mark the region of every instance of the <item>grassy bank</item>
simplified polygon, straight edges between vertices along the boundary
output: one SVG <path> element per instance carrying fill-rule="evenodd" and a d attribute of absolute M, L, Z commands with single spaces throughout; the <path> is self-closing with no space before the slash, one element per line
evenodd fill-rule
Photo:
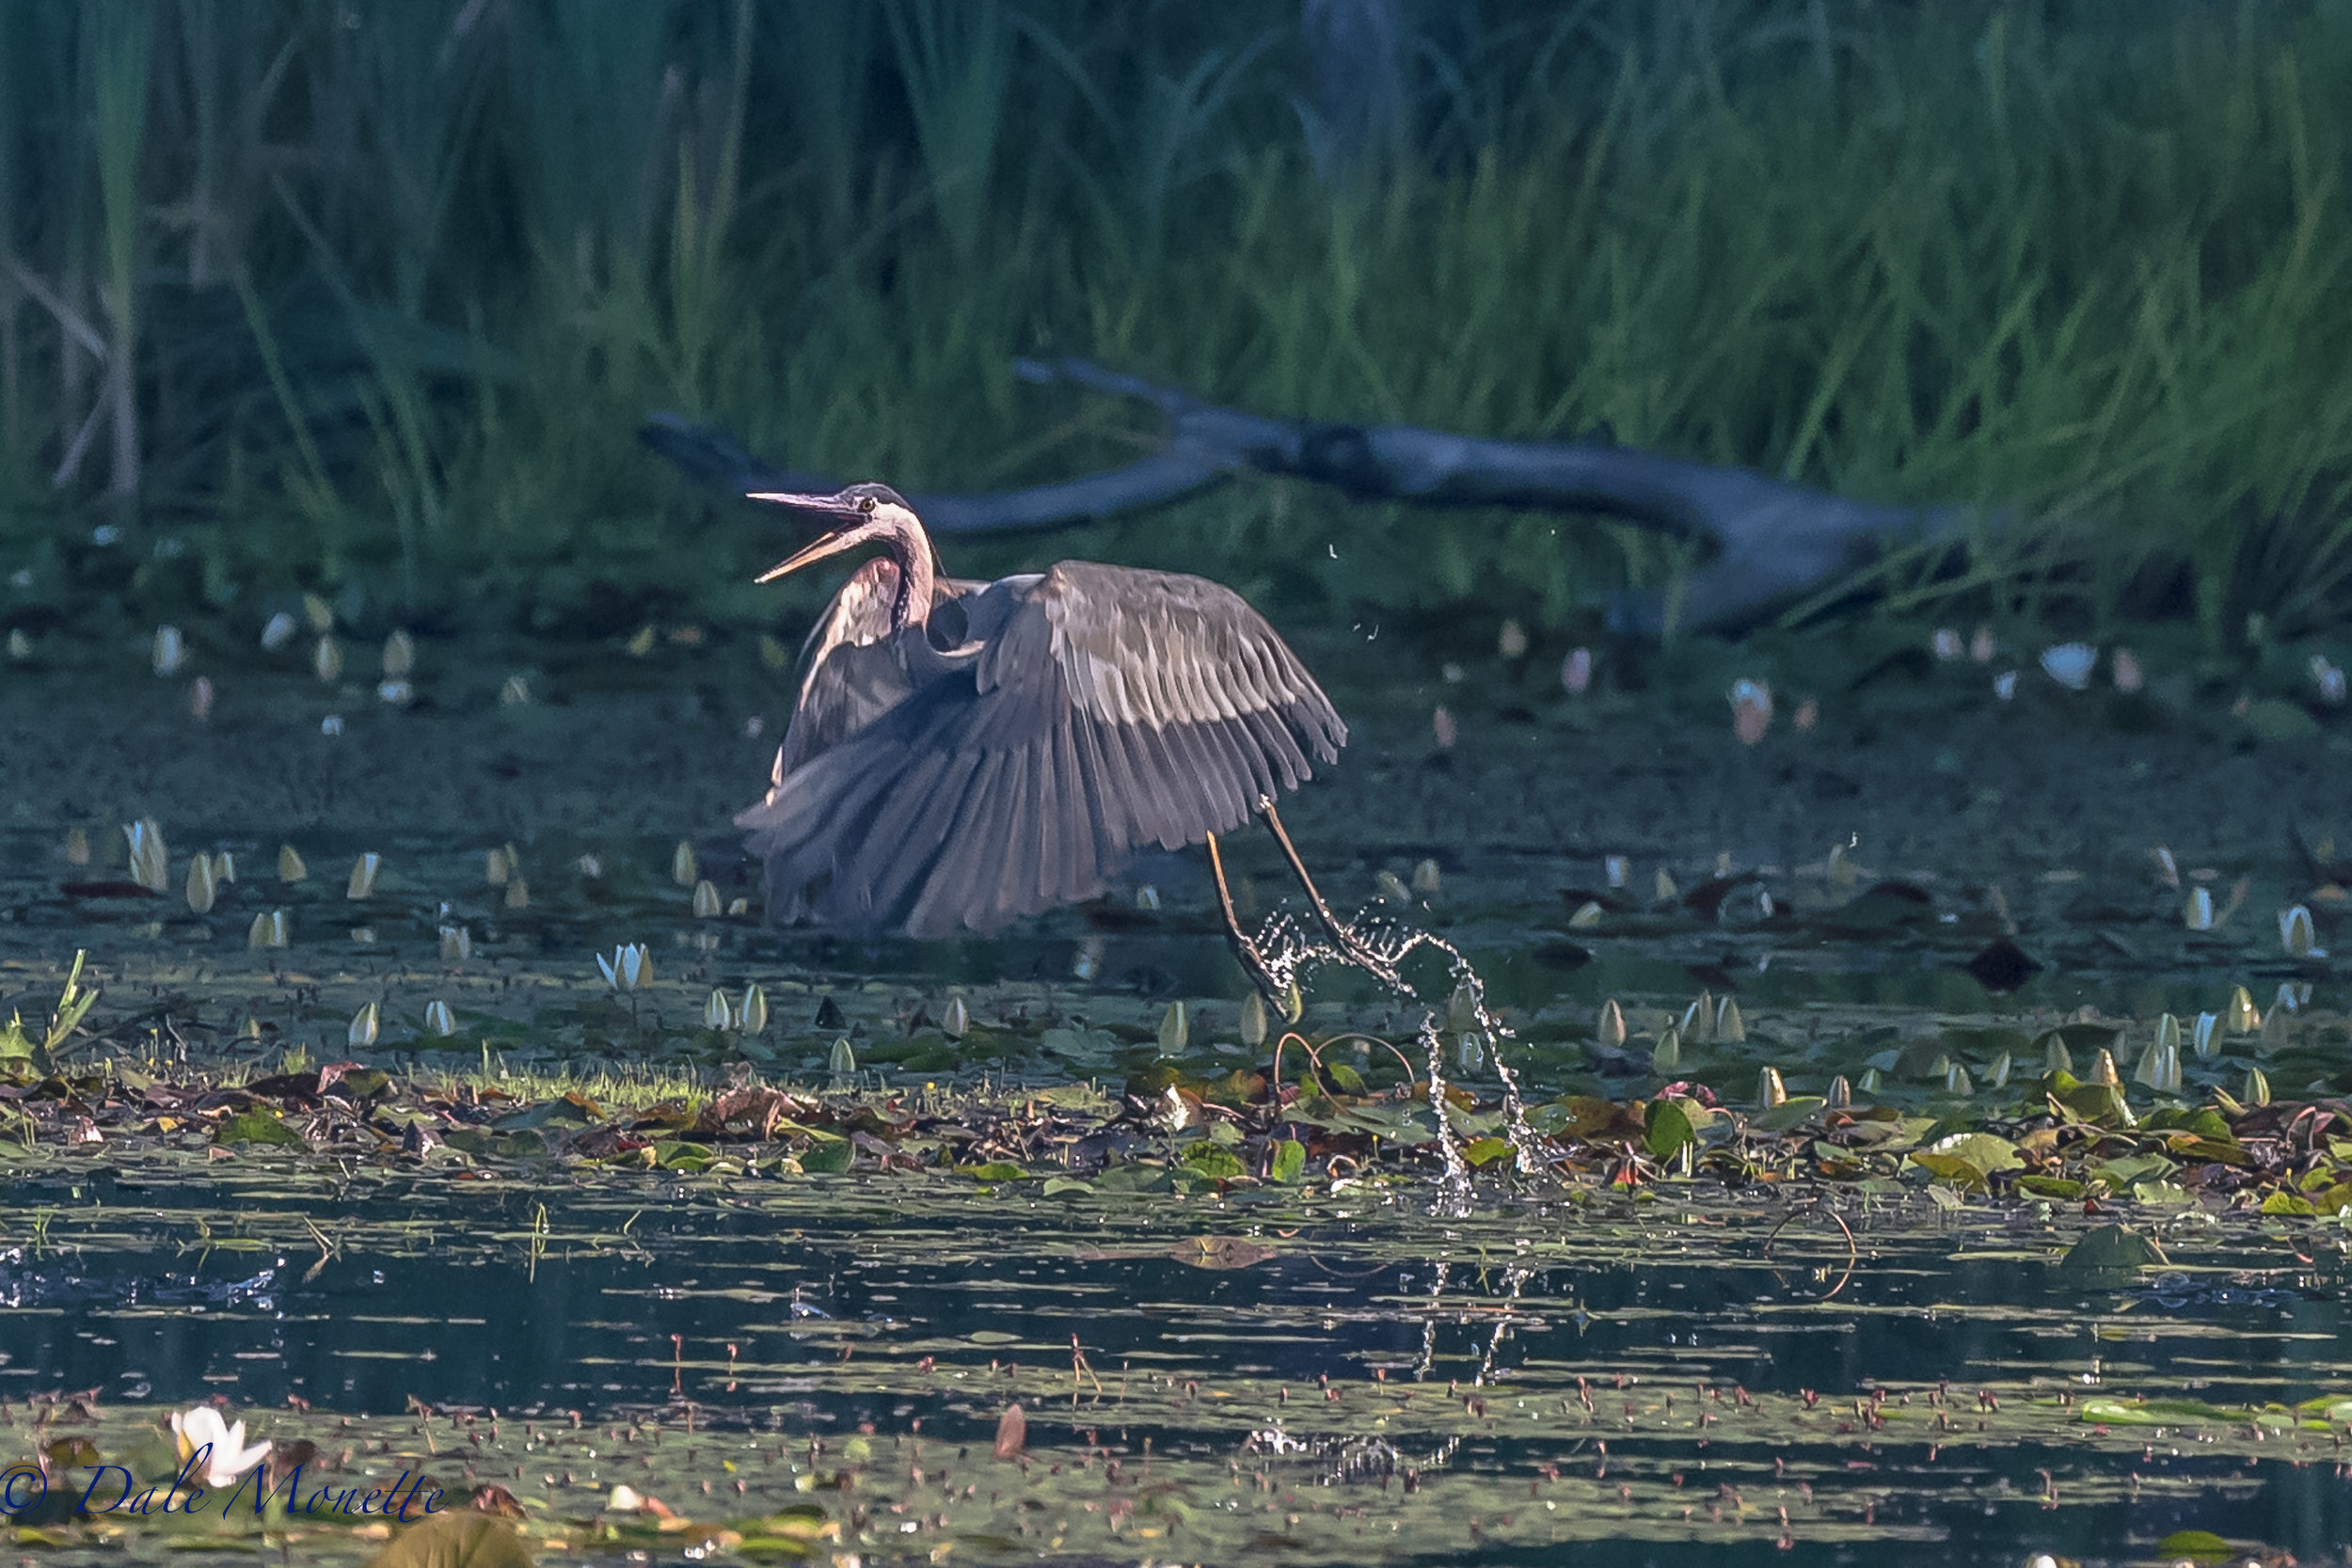
<path fill-rule="evenodd" d="M 971 489 L 1073 473 L 1150 442 L 1149 415 L 1012 379 L 1015 354 L 1078 353 L 1263 412 L 1405 420 L 1517 437 L 1565 436 L 1605 422 L 1624 440 L 1876 498 L 1984 501 L 2029 520 L 1957 583 L 1892 569 L 1893 603 L 1963 594 L 1969 611 L 2098 626 L 2126 615 L 2189 615 L 2217 648 L 2257 610 L 2286 629 L 2340 615 L 2352 593 L 2344 503 L 2352 444 L 2351 230 L 2343 206 L 2352 20 L 2308 5 L 2052 4 L 1949 8 L 1749 0 L 1414 10 L 1382 70 L 1398 108 L 1348 160 L 1301 94 L 1314 64 L 1292 8 L 958 4 L 422 3 L 365 13 L 303 0 L 142 5 L 11 0 L 0 104 L 0 546 L 20 626 L 110 596 L 142 610 L 204 603 L 234 614 L 300 586 L 385 618 L 516 617 L 541 630 L 610 631 L 657 612 L 746 620 L 774 604 L 736 585 L 772 547 L 754 519 L 687 495 L 628 436 L 651 405 L 718 417 L 799 467 Z M 1295 606 L 1571 625 L 1612 587 L 1673 569 L 1662 548 L 1616 528 L 1533 515 L 1414 515 L 1255 482 L 1083 539 L 969 548 L 958 565 L 984 569 L 1061 549 L 1200 567 Z M 123 543 L 91 551 L 92 508 L 129 504 Z"/>

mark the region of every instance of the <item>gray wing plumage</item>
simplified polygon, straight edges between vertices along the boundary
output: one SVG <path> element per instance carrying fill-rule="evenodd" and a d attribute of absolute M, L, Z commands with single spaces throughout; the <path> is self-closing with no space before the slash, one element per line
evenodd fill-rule
<path fill-rule="evenodd" d="M 771 913 L 867 930 L 901 927 L 919 939 L 946 936 L 961 927 L 985 932 L 1057 905 L 1096 896 L 1131 851 L 1149 843 L 1175 849 L 1244 824 L 1260 796 L 1295 787 L 1345 744 L 1345 726 L 1297 658 L 1240 595 L 1200 578 L 1066 562 L 1039 576 L 1004 579 L 963 602 L 971 641 L 937 663 L 901 700 L 784 773 L 764 802 L 736 818 L 767 863 Z"/>
<path fill-rule="evenodd" d="M 878 557 L 864 563 L 837 594 L 804 642 L 801 657 L 805 670 L 790 724 L 775 759 L 771 781 L 780 783 L 784 777 L 910 697 L 914 689 L 890 640 L 892 609 L 898 583 L 898 569 L 889 558 Z M 984 583 L 940 578 L 934 595 L 934 609 L 980 591 Z"/>

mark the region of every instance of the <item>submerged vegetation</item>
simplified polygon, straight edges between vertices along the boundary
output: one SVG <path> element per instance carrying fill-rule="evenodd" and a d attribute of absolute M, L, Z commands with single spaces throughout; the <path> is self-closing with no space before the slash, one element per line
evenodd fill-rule
<path fill-rule="evenodd" d="M 875 6 L 437 0 L 361 11 L 325 2 L 9 0 L 0 112 L 0 549 L 14 556 L 10 626 L 39 631 L 114 599 L 225 608 L 305 587 L 388 618 L 607 633 L 664 612 L 748 621 L 758 528 L 685 499 L 628 439 L 651 405 L 725 418 L 760 447 L 813 470 L 968 490 L 1072 472 L 1152 438 L 1125 409 L 1015 382 L 1014 355 L 1075 352 L 1268 413 L 1410 420 L 1472 433 L 1555 438 L 1606 424 L 1623 440 L 1876 497 L 1980 503 L 2016 520 L 1954 581 L 1903 559 L 1883 579 L 1896 605 L 1965 594 L 1979 611 L 2105 626 L 2124 613 L 2192 613 L 2215 652 L 2252 610 L 2292 632 L 2347 608 L 2352 383 L 2341 310 L 2352 253 L 2344 200 L 2352 25 L 2333 6 L 2105 2 L 1947 8 L 1749 0 L 1406 8 L 1404 32 L 1367 55 L 1253 8 L 905 1 Z M 1214 555 L 1245 588 L 1337 610 L 1441 611 L 1474 593 L 1535 626 L 1574 622 L 1619 582 L 1670 572 L 1672 552 L 1616 527 L 1333 505 L 1263 481 L 1106 533 L 1090 551 L 1189 565 Z M 93 549 L 80 506 L 102 491 L 142 503 L 134 531 Z"/>

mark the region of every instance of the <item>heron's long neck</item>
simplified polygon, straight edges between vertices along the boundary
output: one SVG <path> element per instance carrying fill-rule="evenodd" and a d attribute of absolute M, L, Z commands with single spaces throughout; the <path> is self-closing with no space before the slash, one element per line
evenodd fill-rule
<path fill-rule="evenodd" d="M 930 613 L 935 591 L 935 576 L 930 541 L 918 523 L 910 520 L 889 535 L 888 547 L 898 573 L 898 585 L 892 610 L 893 633 L 925 626 Z"/>

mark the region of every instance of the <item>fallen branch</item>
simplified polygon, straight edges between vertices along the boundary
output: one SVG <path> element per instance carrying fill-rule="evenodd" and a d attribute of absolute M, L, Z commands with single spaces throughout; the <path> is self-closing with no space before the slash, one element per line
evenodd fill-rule
<path fill-rule="evenodd" d="M 1490 440 L 1404 425 L 1357 425 L 1271 419 L 1207 404 L 1184 392 L 1078 359 L 1016 361 L 1016 373 L 1035 383 L 1061 382 L 1152 403 L 1168 419 L 1170 436 L 1164 452 L 1133 465 L 1059 483 L 981 496 L 918 496 L 910 499 L 935 532 L 1043 531 L 1073 527 L 1188 496 L 1246 469 L 1327 483 L 1358 499 L 1593 513 L 1613 516 L 1714 549 L 1679 585 L 1677 623 L 1693 628 L 1732 626 L 1856 570 L 1895 544 L 1957 540 L 1974 514 L 1963 507 L 1906 508 L 1852 500 L 1741 468 L 1723 468 L 1619 446 L 1607 436 L 1550 443 Z M 726 434 L 671 414 L 656 414 L 640 436 L 697 480 L 739 494 L 759 488 L 832 489 L 833 482 L 779 469 L 749 455 Z M 1657 631 L 1664 619 L 1655 603 L 1629 603 L 1619 614 L 1633 629 Z"/>

